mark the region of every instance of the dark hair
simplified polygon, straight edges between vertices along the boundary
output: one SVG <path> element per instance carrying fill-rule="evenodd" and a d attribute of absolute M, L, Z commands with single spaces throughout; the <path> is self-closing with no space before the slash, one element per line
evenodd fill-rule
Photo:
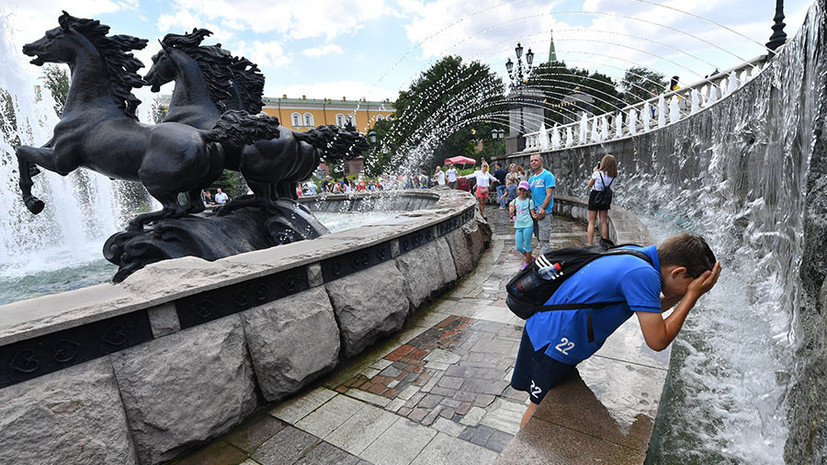
<path fill-rule="evenodd" d="M 693 278 L 697 278 L 705 271 L 712 269 L 717 260 L 714 254 L 702 236 L 687 233 L 683 233 L 668 238 L 658 246 L 657 251 L 661 267 L 672 266 L 682 266 L 687 268 L 687 274 Z"/>

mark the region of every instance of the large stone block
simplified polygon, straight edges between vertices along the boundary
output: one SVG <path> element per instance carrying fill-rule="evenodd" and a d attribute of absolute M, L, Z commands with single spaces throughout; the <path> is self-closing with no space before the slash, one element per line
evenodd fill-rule
<path fill-rule="evenodd" d="M 432 242 L 401 255 L 397 259 L 397 265 L 405 280 L 406 294 L 414 310 L 419 309 L 439 291 L 454 283 L 457 279 L 456 266 L 447 242 L 442 237 Z"/>
<path fill-rule="evenodd" d="M 459 278 L 464 276 L 473 270 L 483 250 L 485 238 L 481 229 L 476 221 L 471 221 L 460 228 L 452 232 L 445 236 L 447 242 L 453 257 L 456 271 Z"/>
<path fill-rule="evenodd" d="M 254 389 L 253 374 L 247 354 L 243 330 L 239 316 L 231 316 L 192 328 L 113 354 L 112 359 L 133 438 L 142 464 L 154 464 L 171 459 L 186 449 L 223 434 L 239 423 L 255 409 L 257 401 Z"/>
<path fill-rule="evenodd" d="M 405 280 L 393 260 L 325 284 L 332 303 L 341 334 L 342 350 L 346 357 L 351 357 L 361 352 L 376 341 L 401 329 L 410 308 L 405 289 Z"/>
<path fill-rule="evenodd" d="M 44 465 L 87 464 L 137 464 L 135 449 L 129 440 L 129 432 L 113 371 L 108 357 L 104 357 L 18 384 L 0 390 L 0 464 L 39 464 Z"/>
<path fill-rule="evenodd" d="M 308 382 L 337 365 L 340 344 L 339 331 L 330 301 L 323 287 L 319 287 L 254 308 L 241 314 L 248 345 L 258 383 L 267 401 L 276 401 L 297 391 Z"/>

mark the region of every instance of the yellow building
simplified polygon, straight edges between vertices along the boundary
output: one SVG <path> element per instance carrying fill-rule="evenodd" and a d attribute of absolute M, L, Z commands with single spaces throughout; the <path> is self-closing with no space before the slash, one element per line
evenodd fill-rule
<path fill-rule="evenodd" d="M 325 99 L 309 99 L 304 96 L 300 98 L 289 98 L 285 95 L 281 98 L 263 98 L 264 104 L 263 111 L 269 115 L 278 117 L 281 125 L 296 131 L 304 131 L 321 125 L 332 124 L 344 126 L 349 120 L 359 132 L 366 133 L 375 125 L 377 121 L 392 118 L 394 111 L 389 100 L 382 101 L 354 100 L 347 100 L 344 96 L 341 100 Z"/>

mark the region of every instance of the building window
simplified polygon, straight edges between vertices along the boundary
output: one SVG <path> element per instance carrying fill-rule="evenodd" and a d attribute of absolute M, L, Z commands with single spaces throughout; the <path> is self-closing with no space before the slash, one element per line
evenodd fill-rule
<path fill-rule="evenodd" d="M 348 120 L 350 124 L 354 127 L 356 126 L 355 115 L 353 114 L 349 114 L 347 117 Z"/>
<path fill-rule="evenodd" d="M 336 125 L 341 127 L 345 126 L 346 122 L 345 116 L 343 114 L 339 113 L 337 114 L 336 115 Z"/>
<path fill-rule="evenodd" d="M 308 127 L 313 127 L 314 125 L 314 119 L 312 114 L 310 113 L 305 113 L 304 116 L 304 125 Z"/>
<path fill-rule="evenodd" d="M 291 118 L 292 126 L 295 127 L 301 127 L 301 115 L 297 112 L 295 112 L 291 114 Z"/>
<path fill-rule="evenodd" d="M 377 115 L 377 121 L 382 121 L 386 118 L 382 115 Z"/>

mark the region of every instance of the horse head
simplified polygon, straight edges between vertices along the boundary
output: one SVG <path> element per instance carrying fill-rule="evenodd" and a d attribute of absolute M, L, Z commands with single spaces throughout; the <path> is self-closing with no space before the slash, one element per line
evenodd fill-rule
<path fill-rule="evenodd" d="M 177 74 L 177 70 L 172 55 L 175 53 L 182 53 L 177 51 L 172 47 L 168 46 L 161 41 L 162 50 L 152 56 L 152 65 L 143 78 L 150 86 L 151 91 L 155 93 L 159 92 L 161 86 L 175 80 Z"/>
<path fill-rule="evenodd" d="M 74 19 L 64 11 L 59 20 L 60 26 L 47 31 L 43 37 L 36 41 L 24 45 L 22 50 L 25 55 L 35 57 L 29 62 L 40 67 L 45 63 L 68 63 L 75 55 L 74 51 L 81 43 L 83 39 L 81 35 L 77 33 L 72 26 L 70 19 Z"/>

